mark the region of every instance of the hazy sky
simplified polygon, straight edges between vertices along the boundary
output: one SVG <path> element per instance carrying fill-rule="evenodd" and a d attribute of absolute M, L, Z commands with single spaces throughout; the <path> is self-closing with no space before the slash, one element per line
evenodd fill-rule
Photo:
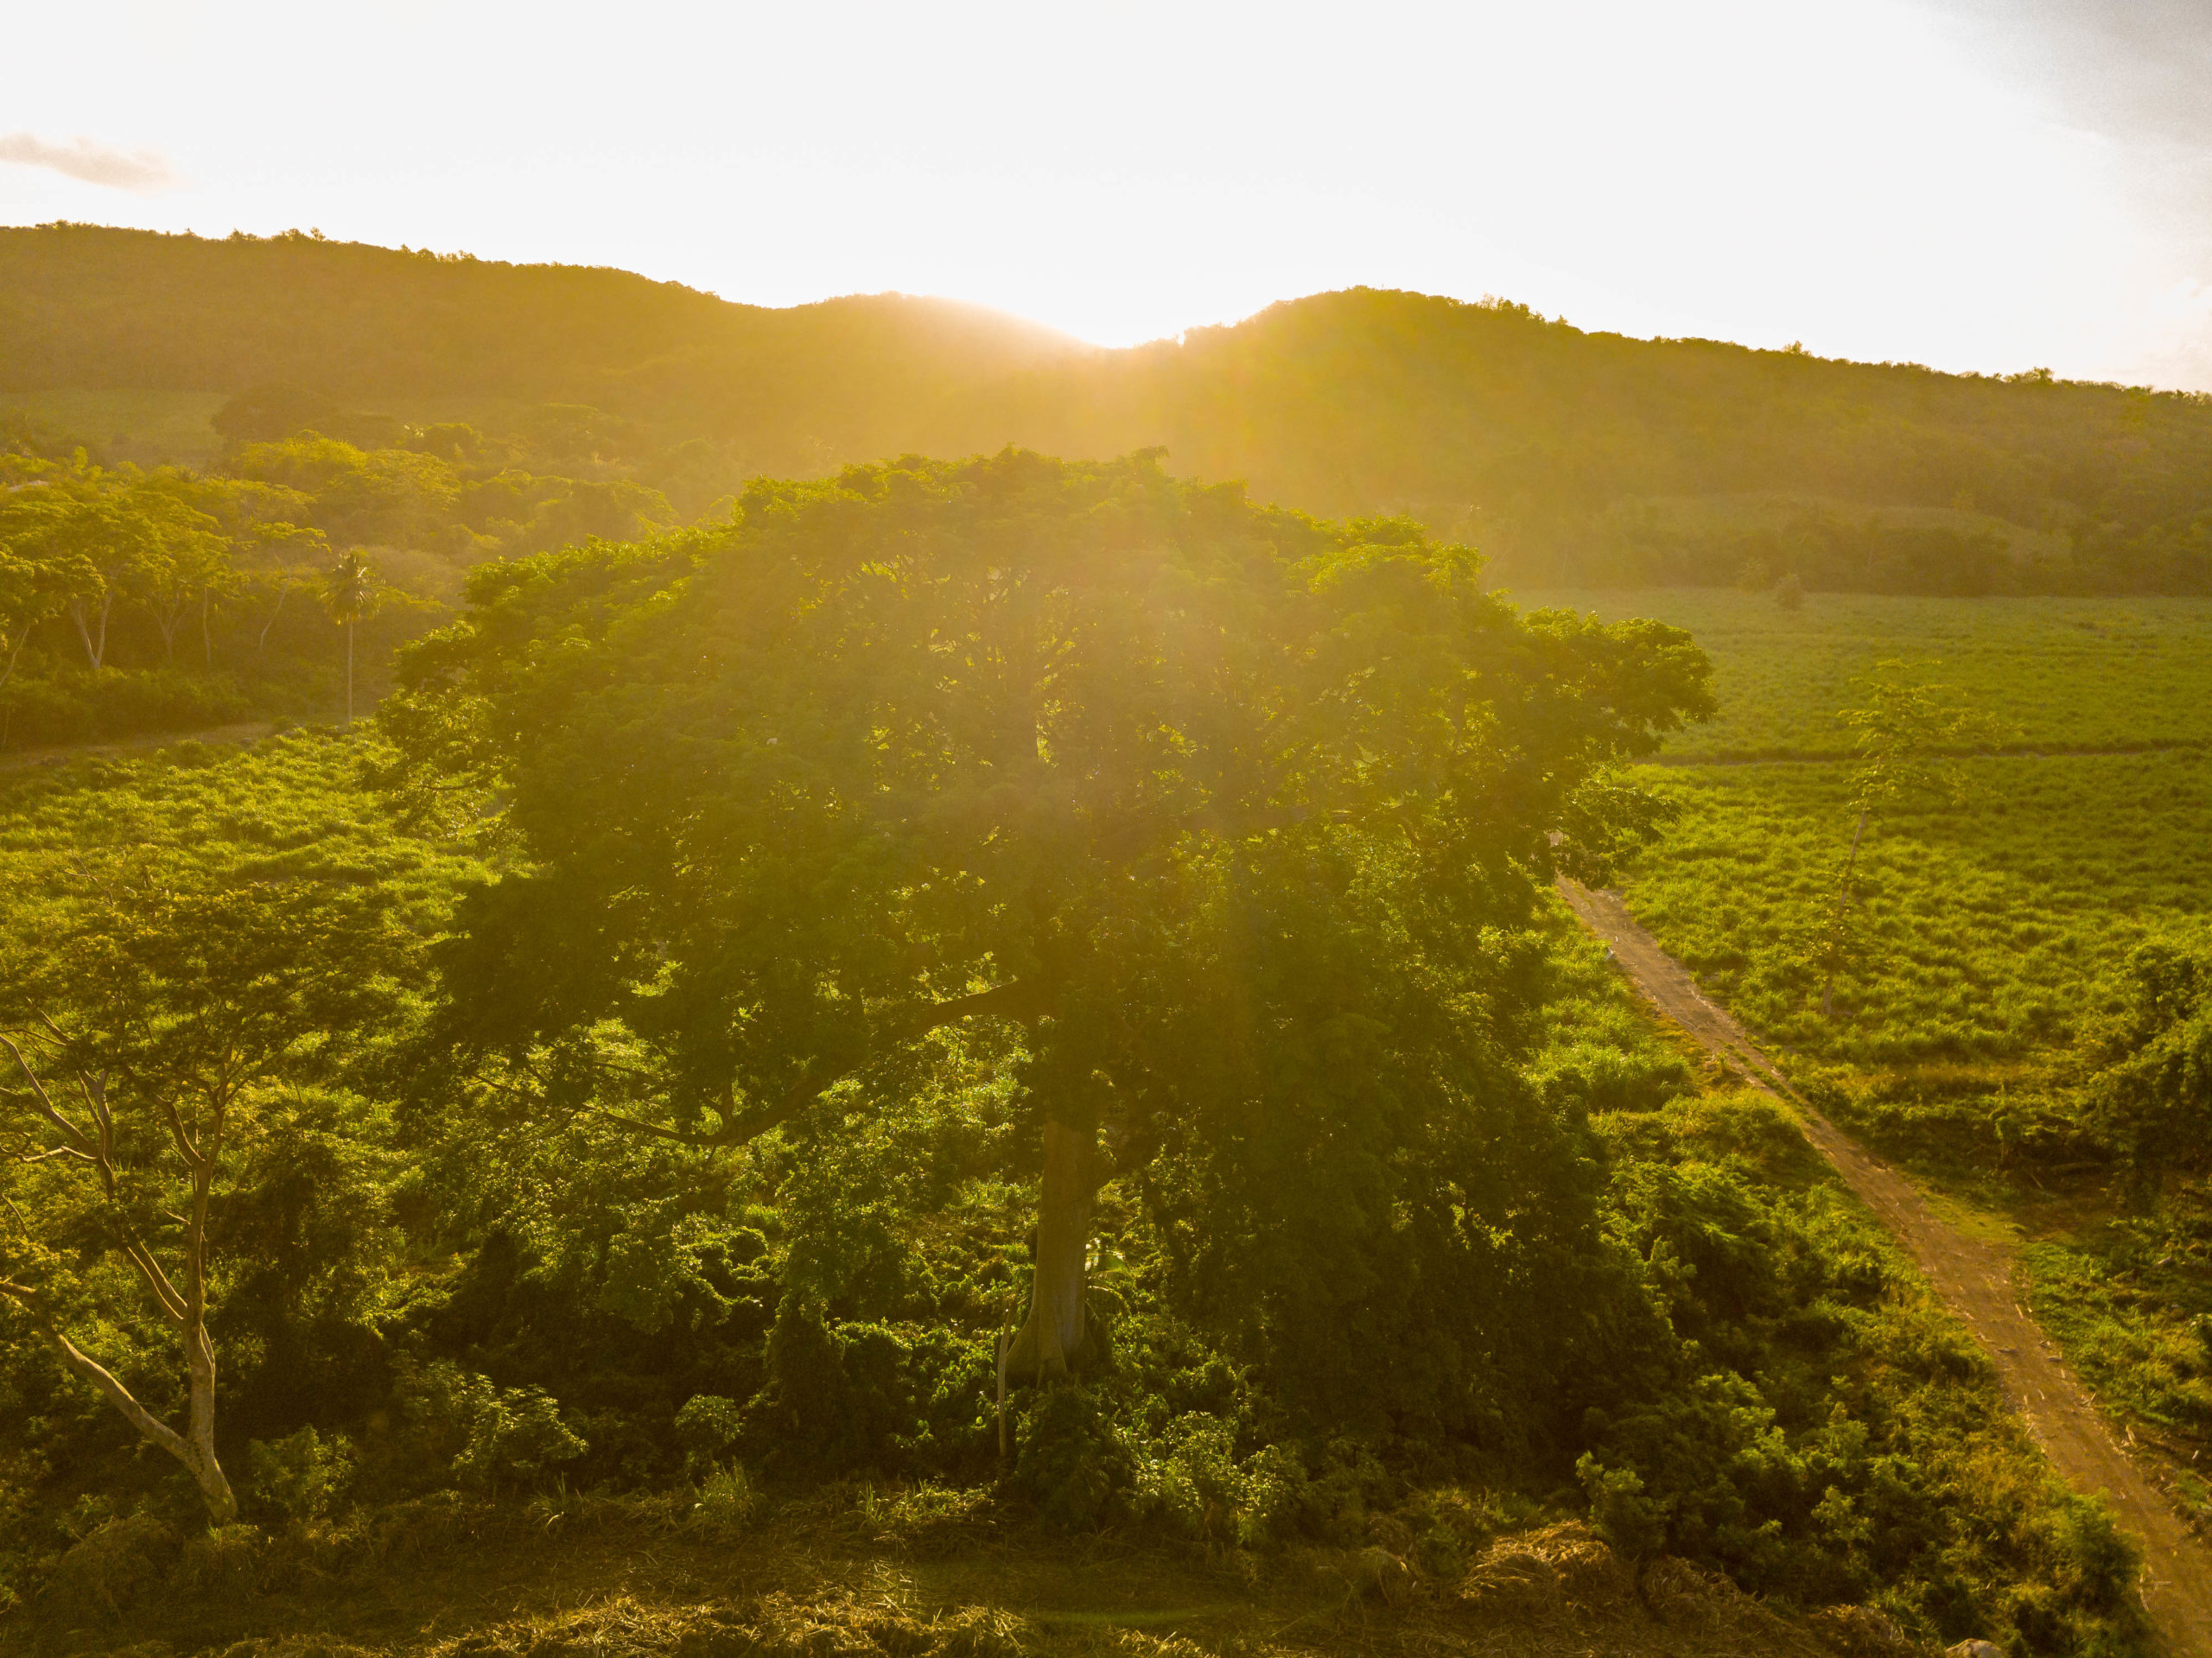
<path fill-rule="evenodd" d="M 2065 374 L 2212 390 L 2212 0 L 1700 0 L 1491 4 L 776 5 L 188 4 L 16 10 L 0 104 L 0 223 L 76 219 L 213 233 L 318 226 L 334 238 L 626 267 L 762 304 L 889 288 L 979 300 L 1115 345 L 1243 316 L 1274 299 L 1356 283 L 1521 300 L 1586 327 L 1805 346 L 1819 353 L 2002 372 L 2047 365 Z"/>

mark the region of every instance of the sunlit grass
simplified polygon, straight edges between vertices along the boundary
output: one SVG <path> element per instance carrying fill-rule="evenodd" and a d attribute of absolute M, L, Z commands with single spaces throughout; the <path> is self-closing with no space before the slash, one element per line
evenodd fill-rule
<path fill-rule="evenodd" d="M 1560 605 L 1615 618 L 1647 615 L 1688 629 L 1714 659 L 1718 718 L 1669 740 L 1668 757 L 1682 759 L 1750 755 L 1842 755 L 1849 746 L 1836 712 L 1863 699 L 1851 683 L 1885 657 L 1936 663 L 1931 676 L 1957 686 L 2011 729 L 2014 746 L 2099 749 L 2212 741 L 2212 600 L 2173 598 L 1912 598 L 1859 594 L 1808 594 L 1801 611 L 1785 613 L 1768 596 L 1715 588 L 1608 591 L 1530 591 L 1512 595 L 1522 606 Z"/>
<path fill-rule="evenodd" d="M 188 742 L 140 758 L 103 758 L 0 776 L 0 924 L 18 937 L 35 937 L 43 915 L 99 883 L 134 875 L 168 882 L 312 879 L 376 888 L 418 925 L 439 925 L 460 884 L 484 872 L 474 857 L 454 848 L 399 832 L 358 778 L 360 762 L 375 740 L 364 727 L 351 734 L 310 727 L 241 750 Z"/>
<path fill-rule="evenodd" d="M 2188 753 L 1983 759 L 1969 763 L 1975 797 L 1961 808 L 1906 810 L 1873 823 L 1853 887 L 1862 911 L 1859 956 L 1838 975 L 1834 1018 L 1821 1017 L 1821 972 L 1809 941 L 1832 907 L 1853 825 L 1846 764 L 1682 768 L 1653 775 L 1683 811 L 1663 842 L 1627 873 L 1623 887 L 1637 918 L 1762 1037 L 1811 1056 L 1872 1067 L 2014 1058 L 2070 1040 L 2085 1016 L 2109 1001 L 2108 979 L 2133 944 L 2159 931 L 2202 932 L 2212 927 L 2212 757 Z"/>

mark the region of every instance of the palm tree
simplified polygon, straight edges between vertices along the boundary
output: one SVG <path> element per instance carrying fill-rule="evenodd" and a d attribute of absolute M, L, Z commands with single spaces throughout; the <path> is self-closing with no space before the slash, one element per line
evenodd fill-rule
<path fill-rule="evenodd" d="M 346 629 L 346 724 L 350 727 L 353 711 L 353 674 L 355 625 L 372 609 L 374 591 L 370 569 L 355 549 L 343 553 L 325 576 L 323 603 L 333 619 Z"/>

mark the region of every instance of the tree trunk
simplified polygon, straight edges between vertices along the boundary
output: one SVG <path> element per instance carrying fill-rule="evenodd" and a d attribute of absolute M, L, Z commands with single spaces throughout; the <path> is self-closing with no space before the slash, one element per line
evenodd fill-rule
<path fill-rule="evenodd" d="M 1078 1127 L 1048 1119 L 1044 1128 L 1044 1153 L 1032 1296 L 1027 1319 L 1006 1353 L 1005 1372 L 1012 1380 L 1039 1382 L 1064 1377 L 1086 1358 L 1090 1346 L 1084 1303 L 1097 1160 L 1096 1127 L 1088 1123 Z"/>
<path fill-rule="evenodd" d="M 186 1463 L 200 1489 L 216 1524 L 225 1524 L 236 1516 L 236 1498 L 217 1458 L 214 1440 L 216 1360 L 203 1320 L 197 1320 L 187 1337 L 187 1356 L 189 1381 L 189 1397 L 187 1439 L 193 1454 Z"/>
<path fill-rule="evenodd" d="M 269 619 L 260 632 L 257 645 L 257 658 L 265 657 L 266 640 L 269 632 L 280 615 L 292 583 L 289 577 L 280 588 L 278 597 Z"/>
<path fill-rule="evenodd" d="M 354 622 L 349 618 L 346 623 L 346 702 L 345 724 L 349 727 L 353 716 Z"/>
<path fill-rule="evenodd" d="M 1840 940 L 1841 920 L 1849 899 L 1850 881 L 1855 868 L 1855 860 L 1871 810 L 1871 805 L 1862 805 L 1843 874 L 1840 884 L 1834 916 L 1836 938 Z M 1821 1013 L 1824 1021 L 1831 1017 L 1833 988 L 1838 969 L 1832 956 L 1824 983 Z"/>
<path fill-rule="evenodd" d="M 238 1501 L 213 1451 L 215 1366 L 212 1347 L 202 1323 L 185 1332 L 189 1379 L 188 1435 L 181 1435 L 143 1407 L 118 1379 L 48 1323 L 44 1332 L 55 1345 L 67 1369 L 99 1391 L 151 1443 L 169 1452 L 193 1476 L 216 1524 L 226 1524 L 236 1517 Z"/>
<path fill-rule="evenodd" d="M 212 635 L 210 621 L 211 590 L 203 587 L 200 597 L 200 617 L 203 642 L 204 665 L 212 671 L 213 662 Z"/>
<path fill-rule="evenodd" d="M 108 616 L 112 599 L 104 595 L 96 612 L 84 600 L 72 600 L 70 613 L 87 655 L 90 666 L 96 673 L 102 665 Z"/>

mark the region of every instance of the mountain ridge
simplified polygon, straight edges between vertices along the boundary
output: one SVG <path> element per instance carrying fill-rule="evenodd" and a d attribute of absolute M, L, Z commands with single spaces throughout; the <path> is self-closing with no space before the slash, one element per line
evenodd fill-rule
<path fill-rule="evenodd" d="M 1477 542 L 1526 580 L 1711 582 L 1799 574 L 1810 584 L 1924 592 L 2212 591 L 2212 397 L 2026 375 L 1979 377 L 1698 340 L 1643 340 L 1582 330 L 1519 305 L 1358 287 L 1275 302 L 1249 318 L 1127 348 L 1104 348 L 964 302 L 898 295 L 853 295 L 776 310 L 604 267 L 521 265 L 286 236 L 218 239 L 67 225 L 0 230 L 0 393 L 128 386 L 231 391 L 280 380 L 354 401 L 462 395 L 590 403 L 651 423 L 670 438 L 711 437 L 761 473 L 810 474 L 896 453 L 962 454 L 1018 446 L 1090 457 L 1163 446 L 1176 472 L 1245 481 L 1256 496 L 1334 517 L 1404 511 Z M 1736 501 L 1774 504 L 1747 528 Z"/>

